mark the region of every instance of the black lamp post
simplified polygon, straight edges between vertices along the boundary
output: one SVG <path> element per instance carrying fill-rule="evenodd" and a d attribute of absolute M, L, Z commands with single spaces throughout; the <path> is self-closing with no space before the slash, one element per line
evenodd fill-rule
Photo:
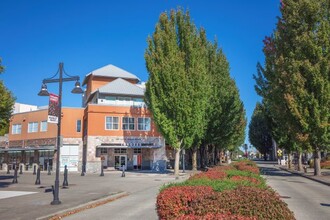
<path fill-rule="evenodd" d="M 53 205 L 57 205 L 61 203 L 59 199 L 59 179 L 60 165 L 60 161 L 61 129 L 61 119 L 62 97 L 62 84 L 63 82 L 72 81 L 76 81 L 75 86 L 75 87 L 71 92 L 75 94 L 80 94 L 84 93 L 80 86 L 79 80 L 79 76 L 69 76 L 69 75 L 65 73 L 68 77 L 67 78 L 63 78 L 63 63 L 59 63 L 59 70 L 53 77 L 45 79 L 41 82 L 43 82 L 41 89 L 41 91 L 37 94 L 40 96 L 49 96 L 49 94 L 47 90 L 47 83 L 59 83 L 59 87 L 58 116 L 58 123 L 57 142 L 57 146 L 56 151 L 57 149 L 56 168 L 56 174 L 54 191 L 53 196 L 53 201 L 50 203 Z M 58 75 L 56 74 L 59 73 L 59 78 L 53 78 Z"/>

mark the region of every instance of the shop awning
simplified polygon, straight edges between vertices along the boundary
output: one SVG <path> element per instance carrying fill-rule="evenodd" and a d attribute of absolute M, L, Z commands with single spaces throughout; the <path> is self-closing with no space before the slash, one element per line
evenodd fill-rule
<path fill-rule="evenodd" d="M 103 145 L 99 145 L 95 148 L 119 148 L 136 149 L 153 149 L 160 148 L 163 146 L 155 145 L 143 145 L 143 146 L 141 145 L 137 146 L 139 145 L 134 146 L 124 145 L 111 145 L 101 144 Z"/>
<path fill-rule="evenodd" d="M 16 151 L 25 151 L 40 150 L 55 150 L 55 146 L 41 146 L 39 147 L 27 147 L 23 148 L 15 147 L 4 148 L 0 148 L 0 152 L 2 152 L 9 151 L 7 152 Z"/>

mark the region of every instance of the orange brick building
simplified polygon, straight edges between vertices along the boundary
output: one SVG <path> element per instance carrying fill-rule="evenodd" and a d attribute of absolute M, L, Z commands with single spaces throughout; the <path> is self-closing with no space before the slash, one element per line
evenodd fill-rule
<path fill-rule="evenodd" d="M 63 144 L 60 157 L 61 169 L 66 164 L 71 171 L 99 172 L 102 164 L 105 168 L 120 169 L 124 167 L 128 169 L 150 169 L 161 170 L 165 169 L 166 164 L 165 141 L 158 132 L 153 122 L 152 117 L 144 102 L 144 86 L 136 76 L 111 64 L 86 74 L 83 84 L 87 87 L 83 98 L 83 108 L 62 108 L 62 118 L 61 133 L 63 137 Z M 9 142 L 8 146 L 0 149 L 0 162 L 6 166 L 20 163 L 30 167 L 35 163 L 45 169 L 49 165 L 54 167 L 56 148 L 57 124 L 47 123 L 47 109 L 40 109 L 32 111 L 14 114 L 10 120 Z"/>

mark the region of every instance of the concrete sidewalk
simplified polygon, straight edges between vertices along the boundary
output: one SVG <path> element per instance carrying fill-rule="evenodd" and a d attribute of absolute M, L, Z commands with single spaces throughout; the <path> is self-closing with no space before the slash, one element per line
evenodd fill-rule
<path fill-rule="evenodd" d="M 35 219 L 68 210 L 79 207 L 85 204 L 91 205 L 94 202 L 114 199 L 147 189 L 151 187 L 160 187 L 166 183 L 170 182 L 181 181 L 189 177 L 191 173 L 180 174 L 180 177 L 177 181 L 171 172 L 163 174 L 148 172 L 126 172 L 126 177 L 121 177 L 121 171 L 115 171 L 105 172 L 105 176 L 102 177 L 98 174 L 88 174 L 85 176 L 80 176 L 80 173 L 69 173 L 68 178 L 69 188 L 64 188 L 60 187 L 60 192 L 59 197 L 62 204 L 58 205 L 49 205 L 53 198 L 50 186 L 54 185 L 55 173 L 49 175 L 45 172 L 41 174 L 41 185 L 35 185 L 36 175 L 33 175 L 32 172 L 26 172 L 18 176 L 18 184 L 12 184 L 13 172 L 10 174 L 0 171 L 0 219 L 15 219 L 19 220 L 28 219 Z M 60 186 L 62 186 L 63 178 L 63 173 L 60 174 Z M 1 199 L 1 194 L 4 197 Z"/>

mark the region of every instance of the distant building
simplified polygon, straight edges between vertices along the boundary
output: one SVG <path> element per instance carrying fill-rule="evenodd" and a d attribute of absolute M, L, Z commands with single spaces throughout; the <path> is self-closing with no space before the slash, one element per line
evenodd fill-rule
<path fill-rule="evenodd" d="M 111 64 L 86 74 L 83 83 L 87 87 L 83 99 L 83 108 L 62 107 L 62 115 L 61 134 L 63 138 L 63 145 L 60 152 L 61 170 L 66 164 L 71 171 L 99 172 L 102 164 L 105 168 L 116 169 L 149 169 L 161 170 L 165 169 L 166 163 L 165 142 L 157 130 L 153 122 L 152 117 L 144 102 L 145 85 L 140 83 L 138 77 Z M 18 104 L 10 121 L 8 144 L 5 148 L 0 149 L 0 162 L 13 167 L 14 164 L 23 163 L 27 168 L 31 167 L 34 163 L 39 164 L 44 170 L 48 166 L 55 167 L 57 132 L 57 124 L 47 123 L 48 109 L 30 105 Z"/>

